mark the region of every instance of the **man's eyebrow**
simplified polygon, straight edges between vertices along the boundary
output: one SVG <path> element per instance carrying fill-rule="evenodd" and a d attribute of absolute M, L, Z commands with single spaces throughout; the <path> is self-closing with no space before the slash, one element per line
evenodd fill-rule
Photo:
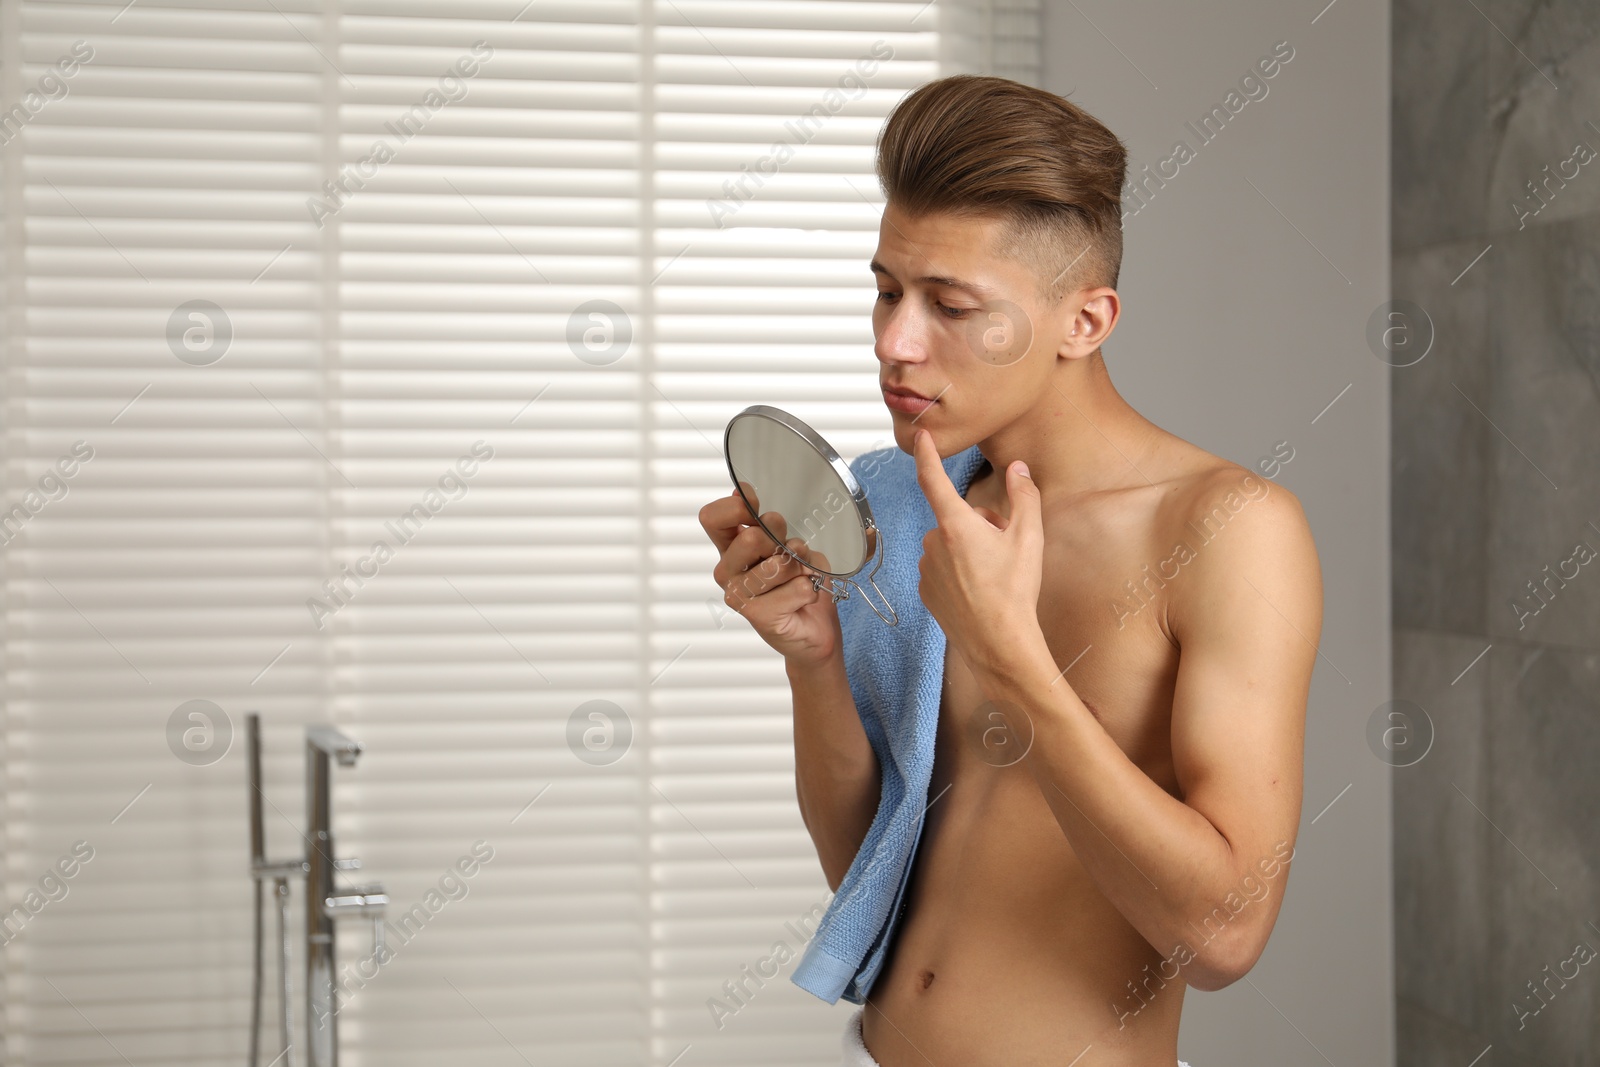
<path fill-rule="evenodd" d="M 959 279 L 941 276 L 924 276 L 915 280 L 919 283 L 955 289 L 977 297 L 988 297 L 995 295 L 995 290 L 989 287 Z M 881 263 L 875 259 L 870 262 L 870 268 L 873 273 L 893 277 Z"/>

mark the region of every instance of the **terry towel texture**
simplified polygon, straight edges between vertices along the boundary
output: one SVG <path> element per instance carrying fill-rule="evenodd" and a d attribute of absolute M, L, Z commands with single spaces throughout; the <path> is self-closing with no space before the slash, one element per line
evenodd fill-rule
<path fill-rule="evenodd" d="M 922 603 L 918 593 L 923 536 L 936 525 L 931 509 L 917 481 L 915 459 L 895 446 L 858 455 L 849 465 L 866 494 L 876 524 L 883 533 L 884 557 L 875 580 L 899 616 L 897 627 L 884 624 L 855 590 L 838 604 L 846 671 L 855 705 L 883 773 L 878 810 L 857 853 L 792 976 L 793 982 L 825 1001 L 862 1004 L 880 970 L 902 908 L 902 901 L 921 831 L 931 776 L 946 647 L 946 636 Z M 943 459 L 942 465 L 961 496 L 986 461 L 977 445 Z M 859 576 L 864 584 L 871 565 Z"/>
<path fill-rule="evenodd" d="M 862 1018 L 864 1010 L 858 1008 L 850 1017 L 846 1025 L 841 1041 L 843 1055 L 840 1067 L 881 1067 L 865 1046 L 862 1035 Z M 1190 1067 L 1185 1061 L 1177 1060 L 1177 1067 Z"/>

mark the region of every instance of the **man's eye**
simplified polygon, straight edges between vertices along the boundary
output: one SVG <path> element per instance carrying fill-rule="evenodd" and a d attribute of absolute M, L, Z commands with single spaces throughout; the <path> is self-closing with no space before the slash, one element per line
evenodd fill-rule
<path fill-rule="evenodd" d="M 882 303 L 891 303 L 900 295 L 891 291 L 887 291 L 879 290 L 877 296 L 877 300 Z"/>
<path fill-rule="evenodd" d="M 958 320 L 964 318 L 973 309 L 952 307 L 936 302 L 936 306 L 949 318 Z"/>

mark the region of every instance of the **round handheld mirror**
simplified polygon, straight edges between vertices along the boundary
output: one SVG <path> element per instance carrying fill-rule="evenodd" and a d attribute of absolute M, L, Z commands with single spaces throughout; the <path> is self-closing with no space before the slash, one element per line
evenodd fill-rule
<path fill-rule="evenodd" d="M 835 603 L 848 598 L 853 587 L 881 619 L 892 626 L 898 623 L 897 614 L 873 579 L 882 562 L 882 540 L 861 485 L 836 451 L 804 421 L 776 407 L 755 404 L 734 415 L 725 429 L 724 450 L 731 479 L 757 525 L 761 526 L 780 551 L 807 567 L 814 590 L 821 591 L 825 584 Z M 775 512 L 782 517 L 787 537 L 803 540 L 811 558 L 803 559 L 790 550 L 785 539 L 762 518 Z M 887 611 L 880 610 L 854 578 L 872 560 L 876 562 L 866 579 Z"/>

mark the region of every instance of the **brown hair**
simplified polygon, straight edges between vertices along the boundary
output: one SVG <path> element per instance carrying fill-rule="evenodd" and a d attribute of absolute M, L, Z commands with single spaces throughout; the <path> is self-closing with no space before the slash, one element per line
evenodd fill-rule
<path fill-rule="evenodd" d="M 877 145 L 877 173 L 886 199 L 899 210 L 913 216 L 946 212 L 966 217 L 993 217 L 1008 221 L 1003 250 L 1029 263 L 1040 277 L 1040 289 L 1055 299 L 1074 290 L 1118 283 L 1122 250 L 1121 193 L 1126 173 L 1127 148 L 1110 130 L 1080 107 L 1052 93 L 998 76 L 956 75 L 924 84 L 899 102 L 884 124 Z"/>

